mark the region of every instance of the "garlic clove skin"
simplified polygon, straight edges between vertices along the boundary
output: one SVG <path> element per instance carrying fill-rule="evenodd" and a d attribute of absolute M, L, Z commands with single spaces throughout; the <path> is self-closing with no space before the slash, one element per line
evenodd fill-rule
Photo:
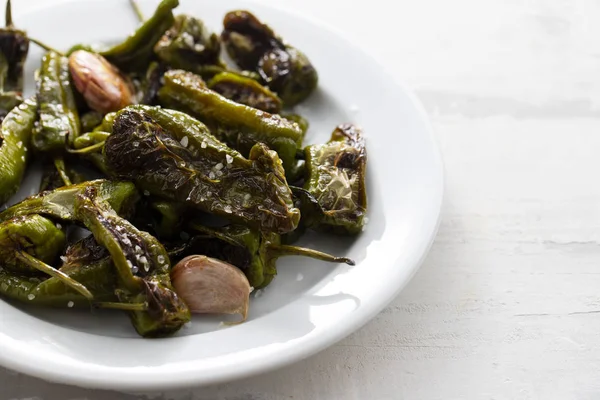
<path fill-rule="evenodd" d="M 120 71 L 101 55 L 82 50 L 79 50 L 72 53 L 69 57 L 69 68 L 74 84 L 77 89 L 83 96 L 89 107 L 96 111 L 103 113 L 107 113 L 120 110 L 126 106 L 134 103 L 133 86 L 129 80 L 119 72 Z"/>
<path fill-rule="evenodd" d="M 192 255 L 183 259 L 172 269 L 171 276 L 172 283 L 176 292 L 188 306 L 192 313 L 203 314 L 240 314 L 243 319 L 239 322 L 244 322 L 247 318 L 251 288 L 248 280 L 242 271 L 236 267 L 220 260 L 200 255 Z"/>

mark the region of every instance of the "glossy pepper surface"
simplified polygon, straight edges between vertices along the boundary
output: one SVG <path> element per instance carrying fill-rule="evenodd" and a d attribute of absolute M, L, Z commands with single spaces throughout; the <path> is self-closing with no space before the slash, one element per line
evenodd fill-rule
<path fill-rule="evenodd" d="M 167 30 L 154 47 L 154 51 L 160 60 L 171 67 L 201 73 L 203 66 L 212 65 L 212 66 L 223 67 L 220 58 L 220 53 L 221 49 L 219 36 L 209 31 L 202 20 L 186 15 L 177 15 L 171 28 Z"/>
<path fill-rule="evenodd" d="M 231 149 L 211 135 L 202 123 L 180 112 L 153 107 L 131 106 L 119 112 L 115 121 L 112 133 L 105 142 L 104 153 L 108 167 L 117 177 L 133 180 L 137 186 L 155 196 L 184 203 L 210 213 L 253 226 L 260 230 L 283 233 L 295 230 L 300 217 L 298 209 L 294 208 L 281 163 L 276 153 L 259 144 L 251 150 L 249 159 L 244 158 L 236 151 Z"/>
<path fill-rule="evenodd" d="M 230 100 L 208 88 L 202 79 L 196 75 L 182 70 L 173 70 L 165 73 L 165 84 L 159 92 L 159 100 L 163 106 L 183 111 L 208 124 L 213 132 L 222 140 L 247 157 L 254 145 L 258 143 L 266 143 L 270 149 L 275 150 L 281 159 L 287 176 L 293 173 L 296 163 L 296 153 L 302 142 L 303 133 L 298 124 L 290 121 L 276 114 L 271 114 Z"/>
<path fill-rule="evenodd" d="M 220 259 L 238 267 L 245 273 L 252 287 L 256 289 L 264 288 L 273 280 L 277 273 L 276 260 L 284 256 L 304 256 L 329 262 L 346 263 L 353 266 L 355 262 L 348 258 L 338 257 L 314 250 L 295 246 L 283 245 L 279 235 L 271 233 L 265 234 L 241 225 L 230 225 L 220 228 L 207 227 L 195 222 L 189 225 L 190 229 L 200 233 L 194 236 L 185 249 L 179 254 L 184 256 L 190 254 L 201 254 Z"/>
<path fill-rule="evenodd" d="M 0 132 L 0 204 L 5 203 L 10 197 L 16 193 L 21 183 L 27 164 L 29 143 L 34 124 L 37 118 L 37 103 L 34 97 L 26 100 L 20 105 L 12 110 L 2 122 Z"/>
<path fill-rule="evenodd" d="M 73 280 L 82 284 L 92 293 L 94 302 L 118 301 L 114 291 L 116 285 L 116 276 L 113 270 L 112 262 L 106 250 L 97 244 L 91 236 L 68 247 L 63 258 L 63 264 L 58 270 Z M 59 278 L 53 277 L 48 278 L 27 276 L 15 273 L 4 269 L 0 269 L 0 295 L 25 303 L 41 306 L 64 308 L 90 308 L 90 301 Z"/>
<path fill-rule="evenodd" d="M 171 335 L 180 329 L 191 317 L 189 309 L 173 290 L 170 279 L 170 262 L 167 252 L 159 241 L 148 233 L 139 230 L 126 220 L 118 216 L 106 202 L 98 201 L 97 188 L 91 187 L 77 195 L 75 203 L 75 214 L 93 234 L 97 242 L 107 249 L 111 256 L 117 276 L 117 296 L 122 303 L 140 305 L 140 310 L 129 311 L 132 322 L 139 335 L 146 337 L 159 337 Z"/>
<path fill-rule="evenodd" d="M 29 39 L 24 31 L 16 29 L 12 21 L 11 2 L 10 0 L 6 4 L 6 11 L 5 15 L 6 21 L 6 28 L 0 28 L 0 91 L 20 96 L 23 91 L 23 71 L 29 48 Z"/>
<path fill-rule="evenodd" d="M 224 30 L 222 34 L 222 39 L 226 49 L 231 57 L 241 68 L 257 71 L 263 80 L 283 101 L 286 106 L 292 106 L 306 99 L 316 88 L 318 84 L 318 73 L 306 55 L 297 49 L 286 43 L 269 27 L 248 11 L 239 10 L 228 13 L 224 19 Z"/>
<path fill-rule="evenodd" d="M 366 174 L 366 168 L 367 156 L 365 142 L 360 129 L 352 124 L 344 124 L 337 127 L 332 134 L 330 141 L 325 144 L 308 146 L 305 150 L 306 166 L 306 178 L 304 188 L 316 201 L 319 205 L 305 203 L 305 207 L 311 207 L 303 210 L 303 216 L 310 216 L 314 221 L 312 225 L 321 229 L 354 234 L 358 233 L 362 230 L 367 209 Z"/>
<path fill-rule="evenodd" d="M 237 103 L 240 103 L 272 114 L 276 114 L 280 113 L 282 106 L 282 102 L 276 94 L 255 80 L 241 75 L 228 72 L 224 72 L 216 75 L 208 82 L 208 88 Z"/>
<path fill-rule="evenodd" d="M 139 71 L 145 69 L 154 57 L 153 48 L 163 35 L 174 23 L 173 9 L 179 5 L 179 0 L 162 0 L 152 16 L 148 19 L 132 34 L 123 42 L 115 46 L 99 53 L 120 69 L 126 71 Z"/>
<path fill-rule="evenodd" d="M 59 228 L 50 220 L 39 215 L 33 215 L 18 217 L 0 223 L 0 254 L 4 267 L 21 272 L 37 272 L 38 270 L 23 263 L 22 259 L 17 256 L 22 252 L 25 252 L 47 264 L 53 264 L 62 252 L 65 246 L 66 240 L 64 232 Z"/>
<path fill-rule="evenodd" d="M 2 221 L 19 216 L 25 216 L 34 214 L 38 214 L 61 220 L 70 221 L 76 221 L 74 206 L 76 197 L 90 188 L 96 190 L 99 201 L 107 202 L 119 215 L 128 216 L 132 215 L 136 204 L 139 199 L 139 195 L 134 185 L 129 182 L 110 181 L 101 179 L 63 187 L 50 191 L 43 192 L 33 196 L 29 197 L 0 213 L 0 221 Z"/>
<path fill-rule="evenodd" d="M 59 154 L 64 152 L 67 146 L 71 146 L 75 139 L 79 136 L 81 127 L 71 80 L 67 58 L 51 51 L 45 54 L 42 60 L 42 64 L 37 74 L 37 98 L 39 110 L 39 120 L 33 130 L 32 145 L 35 150 L 41 153 Z"/>

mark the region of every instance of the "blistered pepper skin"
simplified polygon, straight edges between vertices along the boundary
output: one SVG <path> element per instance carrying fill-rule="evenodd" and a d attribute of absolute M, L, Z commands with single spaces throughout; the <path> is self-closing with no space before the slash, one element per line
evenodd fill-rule
<path fill-rule="evenodd" d="M 152 16 L 148 19 L 133 33 L 121 43 L 100 53 L 103 56 L 120 69 L 126 71 L 139 71 L 147 66 L 154 57 L 153 48 L 163 35 L 174 23 L 173 9 L 179 5 L 179 0 L 162 0 Z"/>
<path fill-rule="evenodd" d="M 222 40 L 231 58 L 242 68 L 257 71 L 263 82 L 283 100 L 285 106 L 290 107 L 302 102 L 310 96 L 318 86 L 318 75 L 315 68 L 305 54 L 288 44 L 271 29 L 250 12 L 242 10 L 236 10 L 228 13 L 224 18 Z"/>
<path fill-rule="evenodd" d="M 79 136 L 81 127 L 74 93 L 70 75 L 68 58 L 51 51 L 44 55 L 41 66 L 37 75 L 37 97 L 40 119 L 37 123 L 33 132 L 32 145 L 35 151 L 42 153 L 59 154 L 64 152 L 67 146 L 71 146 L 75 139 Z"/>
<path fill-rule="evenodd" d="M 37 116 L 37 103 L 34 96 L 26 100 L 21 104 L 10 112 L 2 122 L 0 132 L 0 204 L 4 203 L 13 195 L 17 192 L 23 178 L 29 156 L 29 144 L 31 135 Z"/>
<path fill-rule="evenodd" d="M 325 144 L 308 146 L 305 150 L 306 166 L 306 172 L 304 189 L 315 199 L 318 206 L 310 205 L 306 201 L 303 210 L 303 214 L 317 214 L 311 216 L 313 227 L 340 233 L 356 234 L 361 232 L 364 226 L 367 209 L 366 170 L 367 155 L 364 138 L 360 129 L 352 124 L 342 124 L 335 129 L 329 142 Z"/>
<path fill-rule="evenodd" d="M 112 133 L 107 140 L 104 149 L 107 166 L 116 177 L 132 180 L 142 189 L 156 196 L 185 203 L 193 207 L 256 227 L 261 230 L 285 233 L 296 229 L 300 217 L 298 209 L 294 208 L 281 163 L 275 152 L 259 144 L 252 149 L 249 159 L 244 158 L 236 151 L 231 149 L 211 135 L 203 124 L 180 112 L 145 106 L 131 106 L 117 113 Z"/>
<path fill-rule="evenodd" d="M 215 135 L 232 147 L 241 152 L 243 156 L 248 157 L 253 146 L 260 142 L 268 145 L 270 149 L 275 150 L 281 159 L 288 179 L 292 180 L 296 163 L 296 153 L 302 142 L 303 132 L 298 124 L 279 115 L 268 113 L 228 99 L 208 88 L 202 79 L 196 75 L 182 70 L 173 70 L 165 73 L 165 83 L 159 92 L 159 101 L 163 106 L 182 111 L 208 124 Z"/>

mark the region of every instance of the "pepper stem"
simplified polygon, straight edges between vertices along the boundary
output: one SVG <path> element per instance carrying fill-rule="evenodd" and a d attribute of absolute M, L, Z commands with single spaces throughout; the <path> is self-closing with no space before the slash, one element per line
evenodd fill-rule
<path fill-rule="evenodd" d="M 13 26 L 12 11 L 11 0 L 7 0 L 6 4 L 5 17 L 5 24 L 7 28 L 12 28 Z"/>
<path fill-rule="evenodd" d="M 145 20 L 145 18 L 142 11 L 139 5 L 136 0 L 130 0 L 130 3 L 140 22 L 144 22 Z"/>
<path fill-rule="evenodd" d="M 93 304 L 94 307 L 104 309 L 114 309 L 126 311 L 148 311 L 148 306 L 146 302 L 142 303 L 129 303 L 107 302 L 98 302 Z"/>
<path fill-rule="evenodd" d="M 72 154 L 85 154 L 92 153 L 99 149 L 102 149 L 105 143 L 105 141 L 103 141 L 84 148 L 78 149 L 67 149 L 68 152 Z"/>
<path fill-rule="evenodd" d="M 63 182 L 66 186 L 68 186 L 72 185 L 72 183 L 68 175 L 66 170 L 66 166 L 63 158 L 62 157 L 58 157 L 54 159 L 54 164 Z"/>
<path fill-rule="evenodd" d="M 355 266 L 355 261 L 345 257 L 337 257 L 326 253 L 311 249 L 304 248 L 296 246 L 284 245 L 279 245 L 269 244 L 268 249 L 275 257 L 288 256 L 304 256 L 328 262 L 339 263 L 345 263 L 352 266 Z"/>
<path fill-rule="evenodd" d="M 34 38 L 28 37 L 28 40 L 42 48 L 47 51 L 54 52 L 61 56 L 65 56 L 65 54 L 63 52 L 59 51 L 52 47 Z"/>
<path fill-rule="evenodd" d="M 16 254 L 17 259 L 18 259 L 27 265 L 47 274 L 59 280 L 66 285 L 79 293 L 87 299 L 91 301 L 94 297 L 92 293 L 83 285 L 59 270 L 56 269 L 38 259 L 23 251 L 17 251 Z"/>

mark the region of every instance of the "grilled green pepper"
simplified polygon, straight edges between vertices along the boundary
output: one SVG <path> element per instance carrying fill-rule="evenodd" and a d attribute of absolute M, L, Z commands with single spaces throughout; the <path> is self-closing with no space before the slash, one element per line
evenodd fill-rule
<path fill-rule="evenodd" d="M 6 4 L 6 11 L 5 15 L 6 23 L 6 27 L 0 29 L 0 91 L 6 94 L 10 93 L 14 96 L 21 96 L 23 91 L 23 71 L 29 48 L 29 40 L 24 31 L 15 29 L 12 19 L 11 5 L 11 1 L 8 0 Z"/>
<path fill-rule="evenodd" d="M 37 118 L 37 104 L 34 98 L 29 98 L 20 105 L 12 110 L 3 121 L 0 130 L 0 170 L 0 204 L 5 203 L 10 197 L 16 193 L 22 180 L 27 163 L 29 142 L 34 125 Z"/>
<path fill-rule="evenodd" d="M 154 45 L 154 51 L 160 60 L 165 63 L 174 68 L 183 69 L 198 73 L 202 72 L 202 66 L 210 65 L 223 67 L 220 57 L 221 46 L 218 35 L 211 33 L 200 19 L 185 15 L 177 15 L 171 28 L 167 30 L 160 40 Z"/>
<path fill-rule="evenodd" d="M 68 247 L 66 251 L 60 271 L 74 281 L 81 283 L 92 294 L 94 302 L 112 302 L 118 300 L 114 292 L 116 285 L 116 280 L 111 259 L 105 249 L 97 244 L 91 236 Z M 91 301 L 66 284 L 59 278 L 52 277 L 47 279 L 43 278 L 19 275 L 5 269 L 0 269 L 0 295 L 33 305 L 63 308 L 79 307 L 88 309 Z"/>
<path fill-rule="evenodd" d="M 304 189 L 315 199 L 317 204 L 313 202 L 305 202 L 302 208 L 303 218 L 312 218 L 310 225 L 315 228 L 342 233 L 356 234 L 360 232 L 364 226 L 367 209 L 366 176 L 366 167 L 367 155 L 364 140 L 360 129 L 350 124 L 344 124 L 337 127 L 332 134 L 330 141 L 325 144 L 308 146 L 305 150 L 306 172 Z"/>
<path fill-rule="evenodd" d="M 67 143 L 71 147 L 75 139 L 79 136 L 81 127 L 69 71 L 68 58 L 51 51 L 44 55 L 40 69 L 37 74 L 37 97 L 39 108 L 40 119 L 33 132 L 32 145 L 35 150 L 44 153 L 59 154 L 65 151 Z"/>
<path fill-rule="evenodd" d="M 55 164 L 46 160 L 43 167 L 43 172 L 39 192 L 42 192 L 56 189 L 63 186 L 85 182 L 87 180 L 84 175 L 74 168 L 68 167 L 55 168 Z"/>
<path fill-rule="evenodd" d="M 220 228 L 211 228 L 194 222 L 189 225 L 190 229 L 200 233 L 191 239 L 184 250 L 179 252 L 179 256 L 183 257 L 190 254 L 201 254 L 225 261 L 240 268 L 246 275 L 252 287 L 256 289 L 264 288 L 273 280 L 277 273 L 276 263 L 277 259 L 283 256 L 305 256 L 329 262 L 344 263 L 354 266 L 354 261 L 348 258 L 338 257 L 314 250 L 295 246 L 283 245 L 279 235 L 271 233 L 264 234 L 242 225 L 230 225 Z"/>
<path fill-rule="evenodd" d="M 180 70 L 173 70 L 165 73 L 165 84 L 159 92 L 159 100 L 163 106 L 179 110 L 187 113 L 209 125 L 212 132 L 229 145 L 241 152 L 243 156 L 248 156 L 254 145 L 258 143 L 265 143 L 280 156 L 287 178 L 294 176 L 296 163 L 296 153 L 302 141 L 303 135 L 299 125 L 275 114 L 270 114 L 260 110 L 232 101 L 209 89 L 200 77 L 194 74 Z"/>
<path fill-rule="evenodd" d="M 102 123 L 104 116 L 105 115 L 97 111 L 89 111 L 83 114 L 82 114 L 80 119 L 81 123 L 82 132 L 90 132 L 95 128 Z"/>
<path fill-rule="evenodd" d="M 142 85 L 142 95 L 140 103 L 148 105 L 156 105 L 158 100 L 157 96 L 159 90 L 162 85 L 161 81 L 167 68 L 164 64 L 157 62 L 152 62 L 148 67 L 145 74 Z"/>
<path fill-rule="evenodd" d="M 118 216 L 107 203 L 98 200 L 97 188 L 91 187 L 76 196 L 75 207 L 75 214 L 93 234 L 96 241 L 107 249 L 111 256 L 118 277 L 116 294 L 126 310 L 128 305 L 136 305 L 140 308 L 129 312 L 134 327 L 142 337 L 158 337 L 170 335 L 179 330 L 191 317 L 189 309 L 173 290 L 170 279 L 170 263 L 168 255 L 161 243 L 149 234 L 139 230 L 126 220 Z"/>
<path fill-rule="evenodd" d="M 233 60 L 242 68 L 257 71 L 269 88 L 278 94 L 286 106 L 293 106 L 306 99 L 316 88 L 318 84 L 318 73 L 306 55 L 283 41 L 271 28 L 261 22 L 251 12 L 239 10 L 228 13 L 224 19 L 224 30 L 222 34 L 222 39 L 226 49 Z"/>
<path fill-rule="evenodd" d="M 281 99 L 273 92 L 253 79 L 236 74 L 224 72 L 213 77 L 208 83 L 208 88 L 235 102 L 243 104 L 272 114 L 276 114 L 280 113 L 282 106 Z"/>
<path fill-rule="evenodd" d="M 120 69 L 126 71 L 139 71 L 144 69 L 152 60 L 154 56 L 153 49 L 155 45 L 163 35 L 174 23 L 173 9 L 179 5 L 179 0 L 162 0 L 152 16 L 148 19 L 131 35 L 123 42 L 115 46 L 99 53 Z"/>
<path fill-rule="evenodd" d="M 64 248 L 66 239 L 61 227 L 55 226 L 53 222 L 36 214 L 18 217 L 0 223 L 0 256 L 3 261 L 3 267 L 17 274 L 24 275 L 30 275 L 38 273 L 46 274 L 59 280 L 89 300 L 94 296 L 80 283 L 70 278 L 60 271 L 47 264 L 53 262 Z"/>
<path fill-rule="evenodd" d="M 171 238 L 179 234 L 183 225 L 185 216 L 188 209 L 184 204 L 176 202 L 159 199 L 151 197 L 145 197 L 142 201 L 132 222 L 138 229 L 151 232 L 160 239 Z"/>
<path fill-rule="evenodd" d="M 295 229 L 300 216 L 298 210 L 293 207 L 290 191 L 285 178 L 281 162 L 276 153 L 259 143 L 252 149 L 248 160 L 213 137 L 202 123 L 182 113 L 154 107 L 132 106 L 118 112 L 112 132 L 103 149 L 108 169 L 118 177 L 133 180 L 137 186 L 153 195 L 187 204 L 192 207 L 267 231 L 285 233 Z"/>
<path fill-rule="evenodd" d="M 67 221 L 76 221 L 74 210 L 74 205 L 76 196 L 90 188 L 94 188 L 97 192 L 99 197 L 99 201 L 107 202 L 118 214 L 126 217 L 132 215 L 136 204 L 139 199 L 139 195 L 134 185 L 129 182 L 119 182 L 104 180 L 101 179 L 63 187 L 50 191 L 45 192 L 29 197 L 0 213 L 0 221 L 5 221 L 15 217 L 36 214 L 44 215 L 52 218 Z"/>
<path fill-rule="evenodd" d="M 37 269 L 24 265 L 18 256 L 22 252 L 26 252 L 44 262 L 50 264 L 55 262 L 65 246 L 66 240 L 64 232 L 51 221 L 39 215 L 34 215 L 18 217 L 5 221 L 0 224 L 0 257 L 2 260 L 4 268 L 30 272 L 37 271 Z"/>

